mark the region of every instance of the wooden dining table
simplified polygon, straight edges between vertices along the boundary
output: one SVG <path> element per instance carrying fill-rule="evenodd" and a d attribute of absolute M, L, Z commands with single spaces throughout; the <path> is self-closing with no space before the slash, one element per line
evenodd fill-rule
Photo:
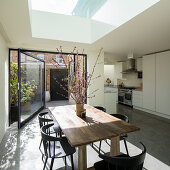
<path fill-rule="evenodd" d="M 139 128 L 129 123 L 128 123 L 108 114 L 89 105 L 85 105 L 86 113 L 86 118 L 81 118 L 77 116 L 75 111 L 76 107 L 75 105 L 66 105 L 64 106 L 50 107 L 48 108 L 52 114 L 52 115 L 56 121 L 57 121 L 68 140 L 71 145 L 75 147 L 78 147 L 78 166 L 79 170 L 86 170 L 87 168 L 87 160 L 86 145 L 94 142 L 109 139 L 111 140 L 110 154 L 111 156 L 115 156 L 120 154 L 120 135 L 140 130 Z"/>

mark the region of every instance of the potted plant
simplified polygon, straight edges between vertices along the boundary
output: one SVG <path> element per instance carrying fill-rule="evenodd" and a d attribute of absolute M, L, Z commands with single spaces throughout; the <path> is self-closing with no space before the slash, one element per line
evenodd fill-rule
<path fill-rule="evenodd" d="M 12 62 L 11 61 L 10 74 L 10 96 L 11 108 L 10 106 L 11 110 L 11 123 L 12 123 L 18 120 L 18 65 Z"/>
<path fill-rule="evenodd" d="M 21 83 L 21 104 L 24 111 L 29 111 L 30 109 L 30 103 L 31 99 L 35 96 L 35 92 L 37 88 L 36 84 L 35 86 L 35 82 L 33 79 L 30 83 L 30 81 L 27 81 L 25 84 L 22 80 Z"/>
<path fill-rule="evenodd" d="M 11 62 L 10 79 L 10 92 L 11 110 L 11 123 L 12 123 L 18 120 L 18 64 Z M 35 86 L 35 82 L 33 79 L 31 82 L 29 81 L 26 82 L 22 77 L 21 82 L 21 102 L 23 107 L 26 103 L 28 103 L 25 109 L 28 110 L 29 108 L 30 102 L 29 102 L 35 94 L 35 92 L 37 88 L 36 84 Z M 21 72 L 24 76 L 25 73 L 21 66 Z"/>

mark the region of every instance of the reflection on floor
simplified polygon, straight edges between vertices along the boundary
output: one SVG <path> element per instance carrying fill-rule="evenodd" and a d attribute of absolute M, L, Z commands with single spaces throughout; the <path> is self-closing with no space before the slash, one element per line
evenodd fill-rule
<path fill-rule="evenodd" d="M 128 147 L 131 155 L 134 155 L 140 153 L 139 145 L 139 141 L 141 141 L 146 145 L 148 152 L 145 163 L 145 168 L 149 170 L 169 170 L 170 168 L 169 156 L 170 150 L 170 138 L 169 134 L 170 128 L 169 123 L 152 117 L 146 113 L 134 110 L 128 107 L 122 106 L 118 106 L 118 113 L 125 113 L 130 118 L 130 122 L 141 128 L 140 131 L 129 134 L 128 139 Z M 18 132 L 16 123 L 8 129 L 0 145 L 0 169 L 5 170 L 41 170 L 43 166 L 43 163 L 41 158 L 41 154 L 38 148 L 40 140 L 40 132 L 37 117 L 36 117 L 21 129 Z M 97 151 L 98 143 L 95 143 L 95 150 L 88 144 L 88 167 L 91 167 L 95 162 L 99 160 Z M 58 169 L 60 170 L 64 169 L 64 162 L 61 158 L 54 161 L 54 169 Z M 55 102 L 51 102 L 45 105 L 47 106 L 51 106 L 68 104 L 68 101 L 62 101 L 57 103 Z M 109 146 L 104 142 L 102 142 L 102 149 L 105 153 L 109 151 Z M 74 157 L 75 169 L 77 169 L 77 151 Z M 121 143 L 121 152 L 125 152 L 125 149 L 123 143 Z M 69 159 L 66 160 L 68 164 L 67 169 L 71 169 Z"/>
<path fill-rule="evenodd" d="M 21 106 L 21 122 L 25 120 L 29 117 L 34 113 L 40 109 L 43 105 L 43 103 L 41 102 L 35 101 L 31 103 L 30 103 L 28 108 L 27 108 L 22 105 Z"/>

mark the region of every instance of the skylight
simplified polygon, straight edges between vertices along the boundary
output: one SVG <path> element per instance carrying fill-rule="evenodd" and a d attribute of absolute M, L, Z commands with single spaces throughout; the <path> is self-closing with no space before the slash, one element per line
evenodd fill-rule
<path fill-rule="evenodd" d="M 32 5 L 32 9 L 34 10 L 37 10 L 49 12 L 61 14 L 68 15 L 72 15 L 72 11 L 73 11 L 78 1 L 79 0 L 33 0 L 31 1 Z"/>
<path fill-rule="evenodd" d="M 33 10 L 37 10 L 55 13 L 67 15 L 71 15 L 78 16 L 85 18 L 89 18 L 95 20 L 111 25 L 115 26 L 119 26 L 124 23 L 131 19 L 142 12 L 156 3 L 160 1 L 161 0 L 32 0 L 32 8 Z"/>

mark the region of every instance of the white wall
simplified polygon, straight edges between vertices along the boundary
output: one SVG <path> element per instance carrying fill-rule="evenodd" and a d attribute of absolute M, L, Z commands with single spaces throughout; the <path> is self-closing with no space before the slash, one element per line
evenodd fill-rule
<path fill-rule="evenodd" d="M 8 49 L 6 45 L 6 43 L 0 32 L 0 141 L 1 141 L 8 125 Z"/>
<path fill-rule="evenodd" d="M 92 42 L 94 42 L 102 37 L 113 30 L 113 29 L 117 28 L 112 26 L 113 25 L 105 24 L 105 23 L 93 20 L 91 20 L 91 38 Z"/>
<path fill-rule="evenodd" d="M 95 41 L 100 38 L 114 29 L 114 27 L 110 25 L 100 22 L 92 20 L 87 18 L 83 18 L 76 16 L 72 16 L 60 14 L 41 11 L 32 10 L 30 14 L 31 25 L 32 31 L 32 36 L 36 38 L 42 38 L 56 40 L 60 40 L 74 42 L 87 43 L 91 43 Z"/>
<path fill-rule="evenodd" d="M 70 41 L 75 42 L 85 42 L 90 43 L 91 41 L 91 28 L 89 27 L 90 23 L 90 20 L 84 18 L 76 17 L 69 16 L 60 14 L 46 12 L 38 11 L 33 10 L 32 13 L 32 19 L 31 17 L 32 23 L 31 25 L 32 29 L 32 33 L 33 37 L 49 39 L 58 40 Z"/>
<path fill-rule="evenodd" d="M 106 81 L 108 77 L 111 81 L 111 84 L 114 85 L 115 84 L 114 79 L 114 65 L 104 65 L 104 84 L 107 84 Z"/>
<path fill-rule="evenodd" d="M 88 99 L 87 103 L 90 105 L 94 106 L 98 105 L 100 106 L 104 106 L 104 82 L 103 84 L 104 78 L 104 52 L 102 52 L 99 59 L 98 64 L 96 66 L 95 71 L 93 77 L 93 78 L 97 76 L 101 75 L 101 77 L 96 79 L 92 81 L 91 80 L 91 85 L 88 90 L 88 94 L 92 93 L 93 91 L 98 89 L 99 90 L 95 93 L 95 97 L 93 98 Z M 96 52 L 87 52 L 87 68 L 89 73 L 91 73 L 98 54 L 99 54 L 99 51 L 94 51 Z"/>

